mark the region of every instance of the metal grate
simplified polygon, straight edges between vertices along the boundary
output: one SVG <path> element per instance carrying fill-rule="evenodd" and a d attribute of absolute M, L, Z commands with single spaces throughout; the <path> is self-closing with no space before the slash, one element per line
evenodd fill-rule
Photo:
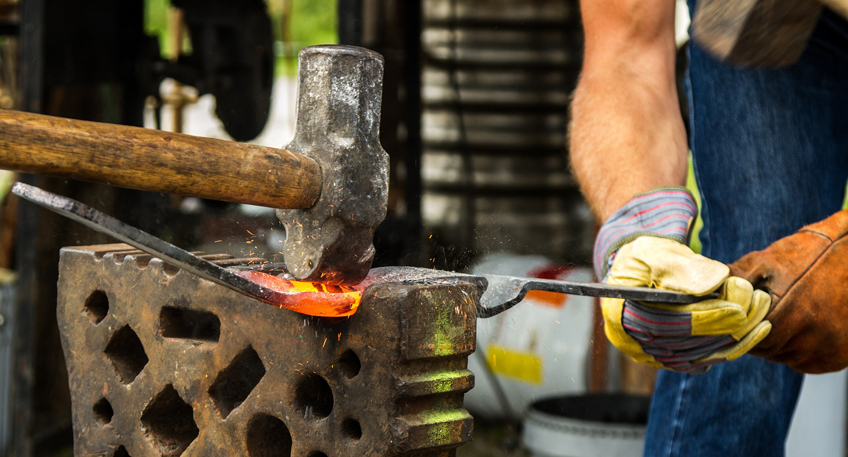
<path fill-rule="evenodd" d="M 423 75 L 422 159 L 424 224 L 445 245 L 461 246 L 473 255 L 489 251 L 510 251 L 522 253 L 542 253 L 570 261 L 586 262 L 590 258 L 593 219 L 568 170 L 565 138 L 569 95 L 576 83 L 581 57 L 582 39 L 577 0 L 537 0 L 522 2 L 503 0 L 436 0 L 424 3 L 422 45 L 424 58 Z"/>

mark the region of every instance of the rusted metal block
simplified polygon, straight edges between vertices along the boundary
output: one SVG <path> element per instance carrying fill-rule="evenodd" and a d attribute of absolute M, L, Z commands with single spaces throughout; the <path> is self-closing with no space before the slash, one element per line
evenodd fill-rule
<path fill-rule="evenodd" d="M 472 439 L 473 419 L 463 407 L 463 394 L 473 386 L 473 374 L 465 368 L 475 343 L 477 286 L 467 283 L 375 283 L 366 289 L 360 310 L 349 318 L 313 318 L 268 306 L 178 270 L 123 244 L 62 249 L 60 264 L 58 320 L 69 373 L 76 456 L 242 456 L 259 457 L 282 456 L 313 457 L 348 456 L 453 456 L 458 446 Z"/>

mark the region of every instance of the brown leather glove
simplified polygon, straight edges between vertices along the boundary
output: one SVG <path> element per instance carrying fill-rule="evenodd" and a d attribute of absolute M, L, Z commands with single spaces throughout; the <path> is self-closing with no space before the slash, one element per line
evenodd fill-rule
<path fill-rule="evenodd" d="M 730 265 L 731 274 L 749 280 L 755 288 L 769 292 L 772 297 L 772 308 L 766 318 L 773 326 L 769 335 L 749 352 L 777 363 L 784 363 L 798 371 L 808 373 L 820 373 L 840 370 L 848 366 L 848 210 L 843 210 L 822 221 L 802 228 L 799 232 L 777 241 L 764 250 L 750 253 Z"/>

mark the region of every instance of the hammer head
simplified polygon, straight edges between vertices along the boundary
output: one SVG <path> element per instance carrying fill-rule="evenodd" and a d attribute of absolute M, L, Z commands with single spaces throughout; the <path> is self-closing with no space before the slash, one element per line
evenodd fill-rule
<path fill-rule="evenodd" d="M 331 284 L 358 284 L 367 275 L 374 257 L 373 234 L 386 215 L 388 187 L 388 156 L 379 143 L 379 131 L 383 68 L 383 56 L 367 49 L 349 46 L 316 46 L 303 49 L 299 55 L 299 75 L 296 130 L 295 137 L 285 148 L 314 159 L 321 167 L 323 186 L 319 200 L 312 208 L 298 210 L 281 209 L 276 212 L 286 229 L 287 235 L 283 254 L 287 269 L 296 279 Z"/>
<path fill-rule="evenodd" d="M 792 65 L 800 58 L 817 23 L 823 5 L 817 0 L 700 0 L 692 22 L 692 35 L 695 42 L 715 58 L 742 67 L 750 68 L 767 67 L 786 67 Z"/>

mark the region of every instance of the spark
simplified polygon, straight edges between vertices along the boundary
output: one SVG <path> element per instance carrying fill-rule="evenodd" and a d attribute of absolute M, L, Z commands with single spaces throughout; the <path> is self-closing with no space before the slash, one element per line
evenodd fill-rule
<path fill-rule="evenodd" d="M 245 231 L 251 235 L 251 236 L 255 236 L 256 235 L 249 230 L 247 230 Z"/>
<path fill-rule="evenodd" d="M 219 243 L 223 241 L 224 240 L 218 240 L 214 241 L 214 243 Z"/>

